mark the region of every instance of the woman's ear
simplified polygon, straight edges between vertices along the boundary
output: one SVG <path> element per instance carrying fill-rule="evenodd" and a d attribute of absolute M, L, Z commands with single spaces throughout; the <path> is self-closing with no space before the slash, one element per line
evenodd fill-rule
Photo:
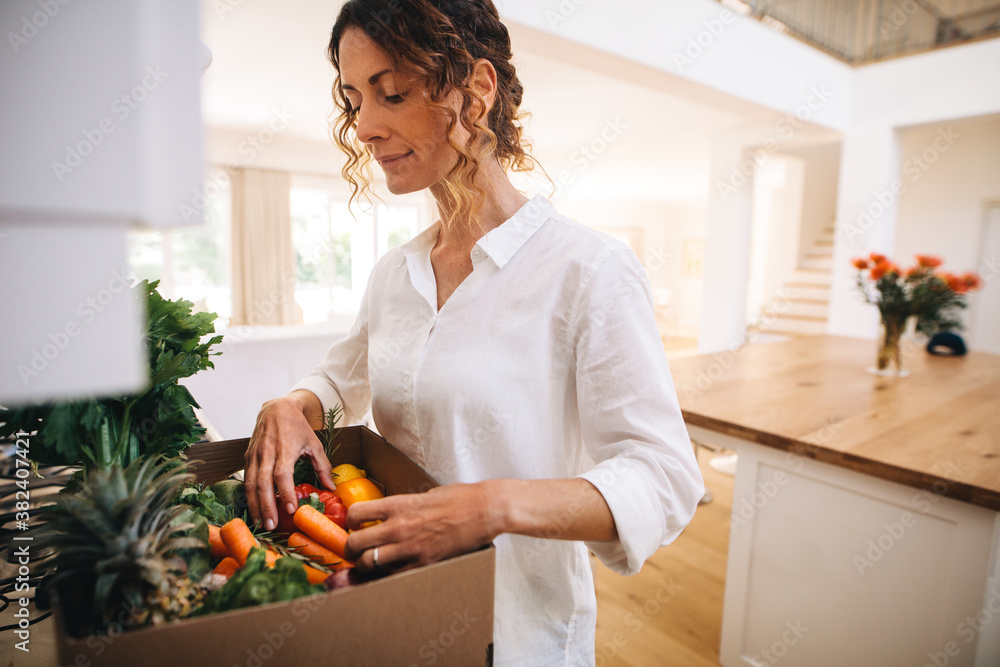
<path fill-rule="evenodd" d="M 485 59 L 479 59 L 474 63 L 473 68 L 471 85 L 472 89 L 480 95 L 485 105 L 482 115 L 484 117 L 488 116 L 496 98 L 497 84 L 497 74 L 495 68 L 489 60 Z"/>

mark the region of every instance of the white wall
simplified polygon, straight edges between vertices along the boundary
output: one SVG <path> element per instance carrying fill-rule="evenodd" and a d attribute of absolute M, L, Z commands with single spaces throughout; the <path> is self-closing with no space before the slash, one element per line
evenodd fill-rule
<path fill-rule="evenodd" d="M 703 241 L 705 234 L 705 206 L 700 203 L 594 199 L 589 200 L 578 197 L 567 197 L 554 200 L 557 210 L 562 214 L 590 227 L 607 229 L 612 228 L 641 230 L 641 250 L 637 255 L 645 268 L 652 288 L 670 290 L 670 302 L 664 310 L 665 335 L 684 337 L 697 337 L 702 298 L 702 277 L 685 276 L 682 267 L 685 240 Z"/>
<path fill-rule="evenodd" d="M 907 156 L 897 134 L 901 128 L 930 123 L 956 123 L 963 119 L 1000 112 L 1000 41 L 993 39 L 865 66 L 856 70 L 850 127 L 844 133 L 838 196 L 833 285 L 828 332 L 833 334 L 860 337 L 873 337 L 877 323 L 876 311 L 857 298 L 850 258 L 875 249 L 890 254 L 895 248 L 901 191 L 923 187 L 924 177 L 931 169 L 907 170 Z M 943 136 L 937 140 L 939 153 L 950 151 L 949 137 Z M 948 196 L 941 204 L 948 207 L 953 198 Z"/>
<path fill-rule="evenodd" d="M 779 155 L 763 165 L 755 175 L 753 185 L 753 211 L 750 272 L 746 315 L 749 322 L 757 321 L 765 310 L 773 310 L 774 299 L 797 265 L 801 222 L 804 215 L 804 188 L 806 165 L 802 158 L 788 155 Z"/>
<path fill-rule="evenodd" d="M 343 182 L 340 173 L 346 159 L 338 148 L 330 142 L 316 141 L 282 134 L 281 130 L 269 134 L 264 130 L 271 129 L 266 125 L 250 129 L 208 127 L 205 133 L 205 159 L 208 164 L 222 166 L 231 165 L 250 168 L 332 176 Z"/>
<path fill-rule="evenodd" d="M 900 195 L 896 236 L 893 255 L 904 267 L 910 265 L 916 253 L 940 255 L 945 261 L 943 269 L 954 272 L 976 271 L 993 281 L 996 272 L 987 266 L 981 245 L 986 206 L 989 202 L 1000 203 L 1000 116 L 994 115 L 960 122 L 937 124 L 900 131 L 901 152 L 905 160 L 912 160 L 910 169 L 919 169 L 914 161 L 925 153 L 938 156 L 919 177 L 919 182 Z M 950 129 L 955 138 L 954 144 L 945 152 L 938 152 L 932 148 L 942 128 Z M 1000 313 L 980 313 L 995 323 L 994 328 L 1000 328 Z"/>
<path fill-rule="evenodd" d="M 560 2 L 531 0 L 497 0 L 496 4 L 504 18 L 591 46 L 674 75 L 680 80 L 695 83 L 707 90 L 716 91 L 790 114 L 803 103 L 814 87 L 824 87 L 833 93 L 831 102 L 815 114 L 814 123 L 839 130 L 848 124 L 851 72 L 849 66 L 797 40 L 769 29 L 756 20 L 734 13 L 713 0 L 676 0 L 653 2 L 646 0 L 565 0 Z"/>
<path fill-rule="evenodd" d="M 782 153 L 803 159 L 805 163 L 804 183 L 802 195 L 803 205 L 798 247 L 798 259 L 802 259 L 826 228 L 833 228 L 835 224 L 841 148 L 839 143 L 828 144 L 788 149 Z"/>

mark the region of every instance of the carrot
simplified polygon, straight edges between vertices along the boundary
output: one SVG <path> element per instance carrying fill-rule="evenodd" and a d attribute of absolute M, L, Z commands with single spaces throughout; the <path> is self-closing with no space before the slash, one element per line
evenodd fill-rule
<path fill-rule="evenodd" d="M 330 575 L 311 566 L 303 564 L 303 569 L 305 570 L 308 581 L 311 584 L 323 583 Z"/>
<path fill-rule="evenodd" d="M 289 547 L 295 549 L 301 554 L 310 558 L 318 562 L 323 565 L 330 566 L 344 562 L 342 558 L 338 556 L 328 549 L 301 532 L 295 532 L 290 535 L 287 542 Z"/>
<path fill-rule="evenodd" d="M 266 549 L 265 559 L 266 567 L 271 568 L 282 556 L 270 549 Z"/>
<path fill-rule="evenodd" d="M 295 532 L 290 535 L 287 542 L 289 547 L 295 549 L 301 554 L 315 560 L 321 564 L 336 570 L 346 569 L 354 566 L 354 564 L 339 556 L 301 532 Z"/>
<path fill-rule="evenodd" d="M 232 577 L 235 572 L 240 569 L 240 565 L 236 559 L 230 556 L 227 556 L 217 565 L 213 571 L 214 574 L 219 574 L 225 576 L 227 580 Z"/>
<path fill-rule="evenodd" d="M 241 567 L 245 564 L 251 548 L 259 546 L 259 544 L 243 520 L 239 518 L 235 518 L 221 527 L 220 534 L 225 546 L 229 552 L 239 563 Z"/>
<path fill-rule="evenodd" d="M 344 557 L 345 549 L 348 533 L 330 519 L 310 505 L 305 504 L 300 506 L 294 515 L 293 520 L 296 526 L 305 534 L 340 557 Z"/>
<path fill-rule="evenodd" d="M 218 558 L 224 558 L 231 555 L 229 551 L 222 540 L 220 533 L 220 527 L 213 524 L 209 524 L 209 542 L 211 555 L 213 559 Z"/>

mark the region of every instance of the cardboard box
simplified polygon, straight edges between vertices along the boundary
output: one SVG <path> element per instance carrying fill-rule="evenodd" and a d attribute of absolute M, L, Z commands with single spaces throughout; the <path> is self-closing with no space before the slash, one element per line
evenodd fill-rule
<path fill-rule="evenodd" d="M 392 666 L 431 665 L 492 665 L 492 652 L 495 549 L 491 546 L 475 552 L 334 592 L 177 622 L 162 627 L 138 629 L 117 635 L 75 639 L 68 636 L 56 601 L 57 641 L 60 665 L 102 665 L 158 667 L 234 667 L 350 665 Z M 366 427 L 344 427 L 332 464 L 354 463 L 386 487 L 387 494 L 423 492 L 438 484 L 416 464 Z M 187 451 L 190 459 L 203 461 L 191 467 L 201 481 L 215 482 L 242 468 L 248 439 L 195 445 Z"/>

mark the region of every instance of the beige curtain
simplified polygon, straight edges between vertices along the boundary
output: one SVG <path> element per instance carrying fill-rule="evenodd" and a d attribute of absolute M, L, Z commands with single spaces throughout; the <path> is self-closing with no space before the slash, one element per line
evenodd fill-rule
<path fill-rule="evenodd" d="M 232 230 L 233 312 L 230 325 L 282 325 L 302 323 L 302 311 L 293 300 L 296 280 L 294 251 L 292 245 L 290 215 L 290 177 L 289 173 L 244 169 L 235 169 L 232 176 Z"/>

